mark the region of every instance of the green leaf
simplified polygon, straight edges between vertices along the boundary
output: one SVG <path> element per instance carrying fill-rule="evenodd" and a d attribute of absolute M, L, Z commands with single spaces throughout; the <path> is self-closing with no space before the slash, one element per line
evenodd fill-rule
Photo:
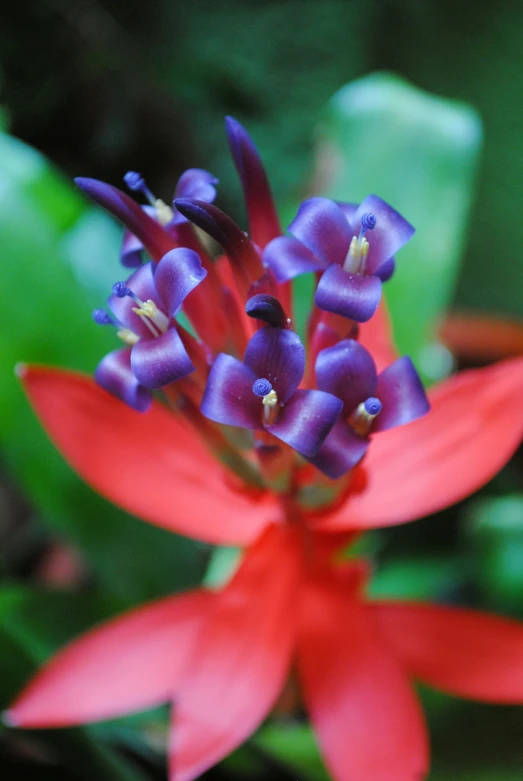
<path fill-rule="evenodd" d="M 431 95 L 390 74 L 377 73 L 350 83 L 333 96 L 319 129 L 317 146 L 318 176 L 324 196 L 357 203 L 374 192 L 388 202 L 416 227 L 415 237 L 398 253 L 396 274 L 386 286 L 386 295 L 393 319 L 395 337 L 401 352 L 409 354 L 429 379 L 442 375 L 450 368 L 448 355 L 442 350 L 427 350 L 434 342 L 434 324 L 451 301 L 461 260 L 467 222 L 474 190 L 475 174 L 482 136 L 481 124 L 477 114 L 467 105 Z"/>
<path fill-rule="evenodd" d="M 285 724 L 281 723 L 267 725 L 257 734 L 255 741 L 258 746 L 297 772 L 303 781 L 329 781 L 330 777 L 325 768 L 316 743 L 312 728 L 305 724 Z"/>
<path fill-rule="evenodd" d="M 0 271 L 4 328 L 0 329 L 0 395 L 3 407 L 0 429 L 1 457 L 42 512 L 44 522 L 80 547 L 106 591 L 119 596 L 123 606 L 197 583 L 203 562 L 197 547 L 191 542 L 136 520 L 98 497 L 76 477 L 48 441 L 30 409 L 12 369 L 18 361 L 45 363 L 91 372 L 104 354 L 118 346 L 114 330 L 96 326 L 90 317 L 91 309 L 104 303 L 111 282 L 124 274 L 118 262 L 119 229 L 108 215 L 88 205 L 71 184 L 63 180 L 39 153 L 5 134 L 0 134 L 0 238 L 3 256 Z"/>

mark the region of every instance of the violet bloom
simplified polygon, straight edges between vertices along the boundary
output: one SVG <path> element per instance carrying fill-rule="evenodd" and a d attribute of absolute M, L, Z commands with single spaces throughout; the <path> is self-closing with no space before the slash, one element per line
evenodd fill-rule
<path fill-rule="evenodd" d="M 346 473 L 362 459 L 368 447 L 370 435 L 411 422 L 426 414 L 430 408 L 422 383 L 409 357 L 401 357 L 378 375 L 375 364 L 369 352 L 356 340 L 346 339 L 333 346 L 321 351 L 316 361 L 317 384 L 320 389 L 333 394 L 343 401 L 343 409 L 339 419 L 315 456 L 310 459 L 311 463 L 328 476 L 334 479 Z"/>
<path fill-rule="evenodd" d="M 161 224 L 168 233 L 176 231 L 176 226 L 188 221 L 178 210 L 170 207 L 152 193 L 141 174 L 130 170 L 123 179 L 130 190 L 143 193 L 149 204 L 142 207 L 147 214 Z M 187 169 L 180 177 L 176 185 L 173 200 L 177 198 L 195 198 L 208 203 L 212 203 L 217 195 L 215 185 L 219 182 L 211 173 L 203 169 Z M 120 254 L 120 258 L 123 265 L 130 268 L 141 266 L 144 247 L 143 241 L 127 228 L 123 236 Z"/>
<path fill-rule="evenodd" d="M 288 230 L 293 235 L 277 237 L 267 246 L 263 255 L 263 263 L 270 268 L 279 282 L 284 282 L 304 273 L 324 271 L 315 293 L 315 303 L 321 309 L 341 315 L 357 322 L 365 322 L 372 317 L 380 301 L 382 283 L 390 278 L 394 270 L 394 255 L 413 235 L 414 229 L 398 212 L 377 196 L 371 194 L 360 205 L 338 204 L 326 198 L 316 197 L 303 202 Z"/>
<path fill-rule="evenodd" d="M 187 248 L 177 248 L 166 253 L 155 268 L 150 262 L 136 270 L 126 282 L 117 282 L 113 287 L 113 295 L 109 297 L 108 304 L 113 316 L 102 310 L 95 310 L 93 317 L 98 324 L 112 324 L 119 328 L 118 335 L 129 346 L 110 353 L 102 359 L 95 372 L 95 379 L 99 385 L 137 410 L 144 411 L 149 407 L 152 399 L 151 391 L 167 385 L 190 374 L 194 369 L 179 335 L 173 318 L 188 295 L 206 276 L 206 272 L 197 253 Z"/>
<path fill-rule="evenodd" d="M 319 390 L 297 390 L 305 370 L 305 350 L 298 336 L 293 331 L 267 325 L 255 333 L 248 343 L 243 362 L 223 353 L 216 358 L 209 376 L 201 407 L 203 414 L 216 422 L 253 430 L 264 429 L 302 454 L 309 457 L 315 454 L 336 421 L 343 406 L 341 401 L 330 393 Z"/>

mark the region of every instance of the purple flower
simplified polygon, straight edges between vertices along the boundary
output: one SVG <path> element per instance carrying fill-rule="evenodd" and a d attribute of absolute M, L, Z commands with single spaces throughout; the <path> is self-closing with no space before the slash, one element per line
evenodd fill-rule
<path fill-rule="evenodd" d="M 93 319 L 100 324 L 112 324 L 119 328 L 118 334 L 129 347 L 109 353 L 96 368 L 95 377 L 98 384 L 137 410 L 145 411 L 153 400 L 151 391 L 170 384 L 194 371 L 194 367 L 185 349 L 173 319 L 187 296 L 207 276 L 197 253 L 189 249 L 179 248 L 170 251 L 164 255 L 156 267 L 150 262 L 136 270 L 126 282 L 117 282 L 113 287 L 113 295 L 109 297 L 108 304 L 113 316 L 102 310 L 94 310 Z"/>
<path fill-rule="evenodd" d="M 394 255 L 413 235 L 414 229 L 398 212 L 377 196 L 371 194 L 358 206 L 350 204 L 338 204 L 326 198 L 316 197 L 303 202 L 289 228 L 290 236 L 281 236 L 270 242 L 263 253 L 263 261 L 272 271 L 280 284 L 302 273 L 324 271 L 316 290 L 315 303 L 321 309 L 341 315 L 357 322 L 365 322 L 372 317 L 380 301 L 382 283 L 390 278 L 394 270 Z"/>
<path fill-rule="evenodd" d="M 409 423 L 426 414 L 430 408 L 420 379 L 409 357 L 401 357 L 378 375 L 375 364 L 369 352 L 356 340 L 346 339 L 333 346 L 321 351 L 316 361 L 317 385 L 321 390 L 333 394 L 342 400 L 343 408 L 339 419 L 314 457 L 310 458 L 311 463 L 334 480 L 352 469 L 363 457 L 369 444 L 371 434 Z"/>
<path fill-rule="evenodd" d="M 305 350 L 298 336 L 290 330 L 267 326 L 257 332 L 250 340 L 242 362 L 222 352 L 216 359 L 209 376 L 201 407 L 203 414 L 217 422 L 248 429 L 260 430 L 264 429 L 302 454 L 309 457 L 315 454 L 336 421 L 343 406 L 342 402 L 330 393 L 319 390 L 297 390 L 305 370 Z"/>

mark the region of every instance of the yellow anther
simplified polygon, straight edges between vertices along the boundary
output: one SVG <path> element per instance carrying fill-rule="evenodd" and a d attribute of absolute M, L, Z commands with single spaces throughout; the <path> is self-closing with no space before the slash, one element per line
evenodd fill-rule
<path fill-rule="evenodd" d="M 355 236 L 352 239 L 344 264 L 344 269 L 350 273 L 362 272 L 369 252 L 369 243 L 365 237 L 360 238 Z"/>
<path fill-rule="evenodd" d="M 278 402 L 278 398 L 276 393 L 274 389 L 267 394 L 263 397 L 262 402 L 265 406 L 274 407 Z"/>
<path fill-rule="evenodd" d="M 154 204 L 156 212 L 156 217 L 159 223 L 163 226 L 168 224 L 173 218 L 173 211 L 162 199 L 157 199 Z"/>
<path fill-rule="evenodd" d="M 278 398 L 275 390 L 271 390 L 270 392 L 263 397 L 262 402 L 264 406 L 264 422 L 267 424 L 272 424 L 276 422 L 278 411 Z"/>
<path fill-rule="evenodd" d="M 127 343 L 130 347 L 138 342 L 140 337 L 130 330 L 128 329 L 121 329 L 117 331 L 117 335 L 126 345 Z"/>
<path fill-rule="evenodd" d="M 156 305 L 153 301 L 149 299 L 141 304 L 139 307 L 133 307 L 132 311 L 136 314 L 141 317 L 147 317 L 153 321 L 158 315 L 159 311 Z"/>

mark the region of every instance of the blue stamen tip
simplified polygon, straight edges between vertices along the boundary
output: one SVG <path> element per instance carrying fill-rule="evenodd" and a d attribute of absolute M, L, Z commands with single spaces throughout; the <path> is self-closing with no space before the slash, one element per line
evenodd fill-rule
<path fill-rule="evenodd" d="M 252 389 L 254 394 L 259 397 L 263 397 L 272 391 L 272 385 L 268 379 L 262 378 L 258 378 L 253 384 Z"/>
<path fill-rule="evenodd" d="M 365 213 L 361 219 L 361 227 L 363 231 L 369 230 L 373 230 L 376 225 L 376 216 L 372 213 Z"/>
<path fill-rule="evenodd" d="M 132 291 L 126 286 L 125 282 L 119 281 L 112 286 L 112 290 L 113 294 L 119 298 L 123 298 L 127 296 L 133 297 Z"/>
<path fill-rule="evenodd" d="M 104 309 L 98 308 L 93 310 L 92 315 L 93 321 L 99 325 L 112 325 L 114 324 L 112 319 Z"/>
<path fill-rule="evenodd" d="M 124 177 L 124 181 L 128 188 L 133 191 L 142 191 L 145 186 L 145 181 L 142 176 L 138 172 L 132 171 L 128 171 Z"/>
<path fill-rule="evenodd" d="M 374 416 L 378 415 L 382 409 L 382 404 L 379 399 L 373 397 L 369 397 L 364 403 L 364 407 L 367 414 Z"/>

